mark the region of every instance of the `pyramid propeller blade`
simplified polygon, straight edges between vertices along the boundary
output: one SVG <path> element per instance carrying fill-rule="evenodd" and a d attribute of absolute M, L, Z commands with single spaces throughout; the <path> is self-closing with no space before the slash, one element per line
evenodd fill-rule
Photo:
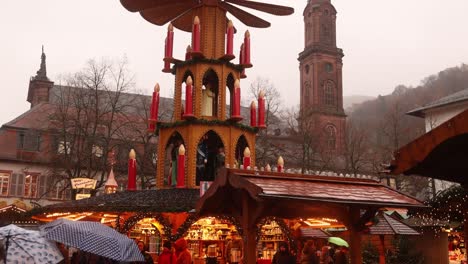
<path fill-rule="evenodd" d="M 133 12 L 141 11 L 159 5 L 163 5 L 168 3 L 172 3 L 175 1 L 173 0 L 120 0 L 121 3 L 128 11 Z"/>
<path fill-rule="evenodd" d="M 225 2 L 220 2 L 219 4 L 221 8 L 222 8 L 229 12 L 233 15 L 243 23 L 248 26 L 260 28 L 265 28 L 270 26 L 270 23 L 262 19 L 234 6 Z"/>
<path fill-rule="evenodd" d="M 194 16 L 193 11 L 194 10 L 193 8 L 181 14 L 176 18 L 172 21 L 173 26 L 179 29 L 187 32 L 191 32 L 192 31 L 193 19 Z"/>
<path fill-rule="evenodd" d="M 148 21 L 154 24 L 159 25 L 163 25 L 194 7 L 197 5 L 191 1 L 183 1 L 185 2 L 175 3 L 174 2 L 160 5 L 147 9 L 140 11 L 141 16 Z"/>
<path fill-rule="evenodd" d="M 290 15 L 294 13 L 294 9 L 290 7 L 277 5 L 263 3 L 251 1 L 243 0 L 225 0 L 225 2 L 229 2 L 233 4 L 239 5 L 257 10 L 275 15 L 281 16 Z"/>

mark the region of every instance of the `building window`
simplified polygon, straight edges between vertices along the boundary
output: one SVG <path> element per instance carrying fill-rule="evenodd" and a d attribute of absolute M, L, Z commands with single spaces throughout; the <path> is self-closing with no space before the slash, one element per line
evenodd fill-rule
<path fill-rule="evenodd" d="M 0 173 L 0 195 L 3 196 L 8 196 L 8 191 L 10 180 L 10 173 Z"/>
<path fill-rule="evenodd" d="M 332 150 L 336 149 L 336 128 L 332 125 L 330 124 L 325 127 L 325 132 L 327 148 L 330 150 Z"/>
<path fill-rule="evenodd" d="M 34 198 L 37 196 L 38 184 L 39 175 L 37 174 L 29 174 L 25 176 L 24 185 L 24 189 L 23 196 L 26 197 Z"/>
<path fill-rule="evenodd" d="M 54 178 L 48 178 L 50 184 L 48 184 L 50 189 L 49 189 L 47 193 L 47 197 L 51 199 L 68 200 L 69 200 L 71 196 L 71 192 L 69 182 L 68 180 L 61 180 L 57 182 L 52 182 Z"/>
<path fill-rule="evenodd" d="M 325 62 L 325 70 L 327 73 L 331 73 L 333 70 L 333 66 L 332 64 L 327 62 L 326 64 Z"/>
<path fill-rule="evenodd" d="M 324 101 L 325 105 L 334 106 L 335 104 L 335 85 L 333 81 L 329 80 L 327 80 L 324 85 Z"/>
<path fill-rule="evenodd" d="M 22 131 L 17 134 L 17 148 L 21 150 L 32 151 L 38 151 L 40 150 L 41 140 L 41 134 L 37 131 L 29 130 L 31 131 Z"/>
<path fill-rule="evenodd" d="M 310 67 L 311 66 L 307 65 L 306 64 L 305 69 L 306 74 L 308 74 L 310 69 Z"/>
<path fill-rule="evenodd" d="M 57 153 L 60 154 L 65 154 L 69 155 L 71 153 L 71 149 L 70 146 L 71 146 L 70 142 L 66 141 L 60 141 L 58 142 Z"/>

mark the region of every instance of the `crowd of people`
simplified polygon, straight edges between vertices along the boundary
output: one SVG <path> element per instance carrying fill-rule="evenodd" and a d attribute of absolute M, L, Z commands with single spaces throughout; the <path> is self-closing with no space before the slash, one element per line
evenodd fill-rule
<path fill-rule="evenodd" d="M 278 250 L 275 254 L 272 260 L 272 264 L 295 264 L 299 261 L 298 263 L 303 264 L 345 264 L 349 263 L 347 253 L 349 248 L 345 247 L 338 247 L 331 244 L 325 245 L 321 247 L 315 244 L 314 240 L 308 240 L 304 245 L 302 249 L 298 255 L 293 251 L 289 251 L 287 243 L 281 243 Z"/>

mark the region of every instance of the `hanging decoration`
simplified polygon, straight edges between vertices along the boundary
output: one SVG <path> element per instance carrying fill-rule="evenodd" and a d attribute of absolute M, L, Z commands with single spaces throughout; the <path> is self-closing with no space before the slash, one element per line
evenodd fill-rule
<path fill-rule="evenodd" d="M 139 221 L 145 218 L 152 218 L 154 219 L 161 224 L 165 236 L 170 240 L 172 227 L 170 223 L 159 213 L 154 213 L 142 212 L 132 216 L 125 221 L 121 229 L 122 230 L 117 230 L 122 233 L 126 233 L 130 231 Z"/>
<path fill-rule="evenodd" d="M 281 231 L 284 235 L 288 241 L 290 248 L 296 251 L 297 251 L 297 242 L 292 233 L 291 230 L 283 219 L 276 217 L 266 217 L 262 219 L 257 223 L 257 229 L 256 238 L 257 244 L 260 239 L 262 235 L 261 233 L 262 229 L 262 226 L 269 223 L 273 221 L 277 223 L 281 230 Z"/>

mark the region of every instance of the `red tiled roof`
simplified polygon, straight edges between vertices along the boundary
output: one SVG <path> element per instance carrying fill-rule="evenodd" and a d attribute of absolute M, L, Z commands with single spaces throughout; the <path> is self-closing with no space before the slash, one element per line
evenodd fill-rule
<path fill-rule="evenodd" d="M 255 175 L 241 175 L 250 182 L 260 187 L 264 191 L 259 196 L 268 197 L 280 197 L 305 200 L 329 202 L 339 202 L 345 204 L 358 204 L 381 205 L 389 206 L 392 205 L 405 207 L 422 206 L 422 202 L 414 198 L 408 196 L 377 182 L 371 180 L 336 177 L 326 177 L 322 176 L 283 174 L 283 176 Z"/>
<path fill-rule="evenodd" d="M 397 235 L 395 234 L 402 235 L 420 235 L 417 231 L 407 225 L 384 213 L 381 213 L 377 215 L 378 222 L 370 227 L 369 228 L 370 234 L 375 235 Z"/>
<path fill-rule="evenodd" d="M 31 129 L 45 130 L 50 128 L 50 121 L 49 114 L 51 114 L 56 106 L 48 103 L 41 103 L 25 112 L 11 121 L 3 125 L 5 126 L 18 128 Z"/>

